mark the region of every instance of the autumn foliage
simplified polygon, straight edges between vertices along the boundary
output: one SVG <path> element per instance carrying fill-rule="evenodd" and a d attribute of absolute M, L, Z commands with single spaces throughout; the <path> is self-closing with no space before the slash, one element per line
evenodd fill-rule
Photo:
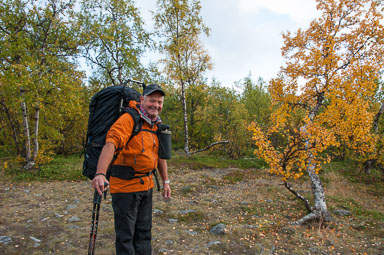
<path fill-rule="evenodd" d="M 322 16 L 312 22 L 306 31 L 299 29 L 296 34 L 287 33 L 283 34 L 284 42 L 282 53 L 286 61 L 279 74 L 278 78 L 272 80 L 269 87 L 272 98 L 272 104 L 276 109 L 271 117 L 273 126 L 264 132 L 255 122 L 249 127 L 253 134 L 253 139 L 258 148 L 255 153 L 263 158 L 269 163 L 272 172 L 281 175 L 284 179 L 301 177 L 309 165 L 314 165 L 317 173 L 321 168 L 321 164 L 329 162 L 330 156 L 326 149 L 340 146 L 341 143 L 363 156 L 372 153 L 375 148 L 376 137 L 371 131 L 373 119 L 375 113 L 370 111 L 372 105 L 371 101 L 375 94 L 379 72 L 383 67 L 383 27 L 381 23 L 382 16 L 378 9 L 376 1 L 341 1 L 327 0 L 318 2 L 317 8 L 322 12 Z"/>

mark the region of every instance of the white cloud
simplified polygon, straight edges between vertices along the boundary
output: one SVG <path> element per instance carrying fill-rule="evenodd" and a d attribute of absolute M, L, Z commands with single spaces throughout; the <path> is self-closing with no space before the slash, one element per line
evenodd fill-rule
<path fill-rule="evenodd" d="M 238 4 L 240 11 L 245 13 L 249 12 L 254 13 L 264 8 L 269 10 L 274 13 L 281 14 L 286 14 L 290 16 L 295 21 L 300 24 L 307 22 L 313 19 L 317 15 L 316 8 L 316 2 L 313 0 L 238 0 Z"/>

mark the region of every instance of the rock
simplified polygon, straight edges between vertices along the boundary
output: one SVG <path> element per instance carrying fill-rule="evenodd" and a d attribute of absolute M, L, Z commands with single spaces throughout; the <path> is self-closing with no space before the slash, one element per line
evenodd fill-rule
<path fill-rule="evenodd" d="M 225 233 L 225 229 L 226 225 L 221 223 L 213 227 L 210 231 L 210 233 L 218 235 L 224 235 Z"/>
<path fill-rule="evenodd" d="M 179 214 L 183 214 L 182 215 L 190 213 L 196 212 L 196 210 L 188 209 L 190 210 L 179 210 Z"/>
<path fill-rule="evenodd" d="M 334 211 L 334 215 L 335 214 L 339 216 L 350 216 L 351 214 L 351 212 L 347 210 L 343 209 L 337 209 Z"/>
<path fill-rule="evenodd" d="M 0 243 L 5 244 L 5 245 L 12 241 L 10 237 L 6 236 L 0 236 Z"/>
<path fill-rule="evenodd" d="M 58 213 L 55 212 L 55 216 L 58 218 L 63 218 L 61 217 L 65 216 Z"/>
<path fill-rule="evenodd" d="M 71 204 L 67 206 L 67 210 L 73 209 L 78 207 L 77 206 L 77 205 Z"/>
<path fill-rule="evenodd" d="M 186 232 L 191 235 L 193 236 L 198 234 L 196 233 L 198 232 L 191 230 L 187 230 Z"/>
<path fill-rule="evenodd" d="M 167 253 L 168 251 L 169 250 L 165 248 L 161 248 L 157 251 L 161 254 L 163 253 Z"/>
<path fill-rule="evenodd" d="M 169 223 L 177 223 L 178 220 L 176 219 L 169 219 L 169 221 L 168 219 Z"/>
<path fill-rule="evenodd" d="M 156 214 L 163 214 L 163 211 L 159 209 L 153 209 L 153 213 Z"/>
<path fill-rule="evenodd" d="M 172 240 L 166 240 L 166 244 L 169 245 L 173 245 L 174 243 L 174 241 Z"/>
<path fill-rule="evenodd" d="M 207 248 L 209 248 L 214 245 L 219 245 L 222 243 L 220 241 L 214 240 L 216 241 L 210 241 L 207 245 L 206 244 Z"/>
<path fill-rule="evenodd" d="M 73 217 L 69 218 L 68 222 L 70 223 L 75 222 L 81 221 L 79 220 L 81 219 L 77 216 L 71 216 Z"/>
<path fill-rule="evenodd" d="M 327 253 L 322 251 L 320 248 L 316 247 L 313 247 L 309 248 L 310 255 L 311 254 L 329 254 Z"/>
<path fill-rule="evenodd" d="M 31 238 L 35 243 L 39 243 L 42 241 L 32 236 L 29 236 L 30 240 Z"/>

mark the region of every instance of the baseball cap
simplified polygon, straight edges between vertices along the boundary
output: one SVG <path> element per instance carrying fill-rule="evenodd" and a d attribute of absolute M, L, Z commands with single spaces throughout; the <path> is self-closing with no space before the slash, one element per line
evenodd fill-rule
<path fill-rule="evenodd" d="M 149 84 L 151 85 L 147 85 L 143 91 L 143 95 L 149 95 L 155 92 L 160 92 L 164 97 L 165 95 L 165 93 L 159 85 L 155 84 Z"/>

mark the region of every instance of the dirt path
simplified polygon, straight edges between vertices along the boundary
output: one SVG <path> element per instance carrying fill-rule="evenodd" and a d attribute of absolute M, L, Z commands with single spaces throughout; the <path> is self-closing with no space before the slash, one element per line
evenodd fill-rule
<path fill-rule="evenodd" d="M 378 254 L 384 255 L 384 223 L 381 218 L 368 220 L 358 215 L 344 216 L 335 216 L 337 223 L 332 223 L 327 229 L 319 229 L 316 224 L 310 227 L 295 227 L 287 224 L 291 221 L 297 219 L 305 213 L 303 206 L 286 191 L 279 180 L 259 171 L 253 170 L 225 169 L 207 169 L 195 170 L 183 169 L 183 174 L 178 170 L 171 170 L 173 197 L 169 202 L 163 201 L 159 193 L 155 192 L 153 214 L 153 246 L 154 254 Z M 88 182 L 51 182 L 47 183 L 14 184 L 2 183 L 0 190 L 0 254 L 86 254 L 89 237 L 93 193 Z M 114 254 L 114 236 L 113 215 L 110 196 L 102 203 L 97 241 L 96 254 Z M 372 197 L 367 203 L 375 204 L 378 210 L 384 211 L 383 198 Z M 225 227 L 224 232 L 219 234 L 210 233 L 212 228 L 220 223 Z M 337 203 L 332 201 L 328 203 L 331 210 L 336 209 Z M 308 186 L 297 187 L 306 191 Z M 361 205 L 361 210 L 368 209 Z"/>

